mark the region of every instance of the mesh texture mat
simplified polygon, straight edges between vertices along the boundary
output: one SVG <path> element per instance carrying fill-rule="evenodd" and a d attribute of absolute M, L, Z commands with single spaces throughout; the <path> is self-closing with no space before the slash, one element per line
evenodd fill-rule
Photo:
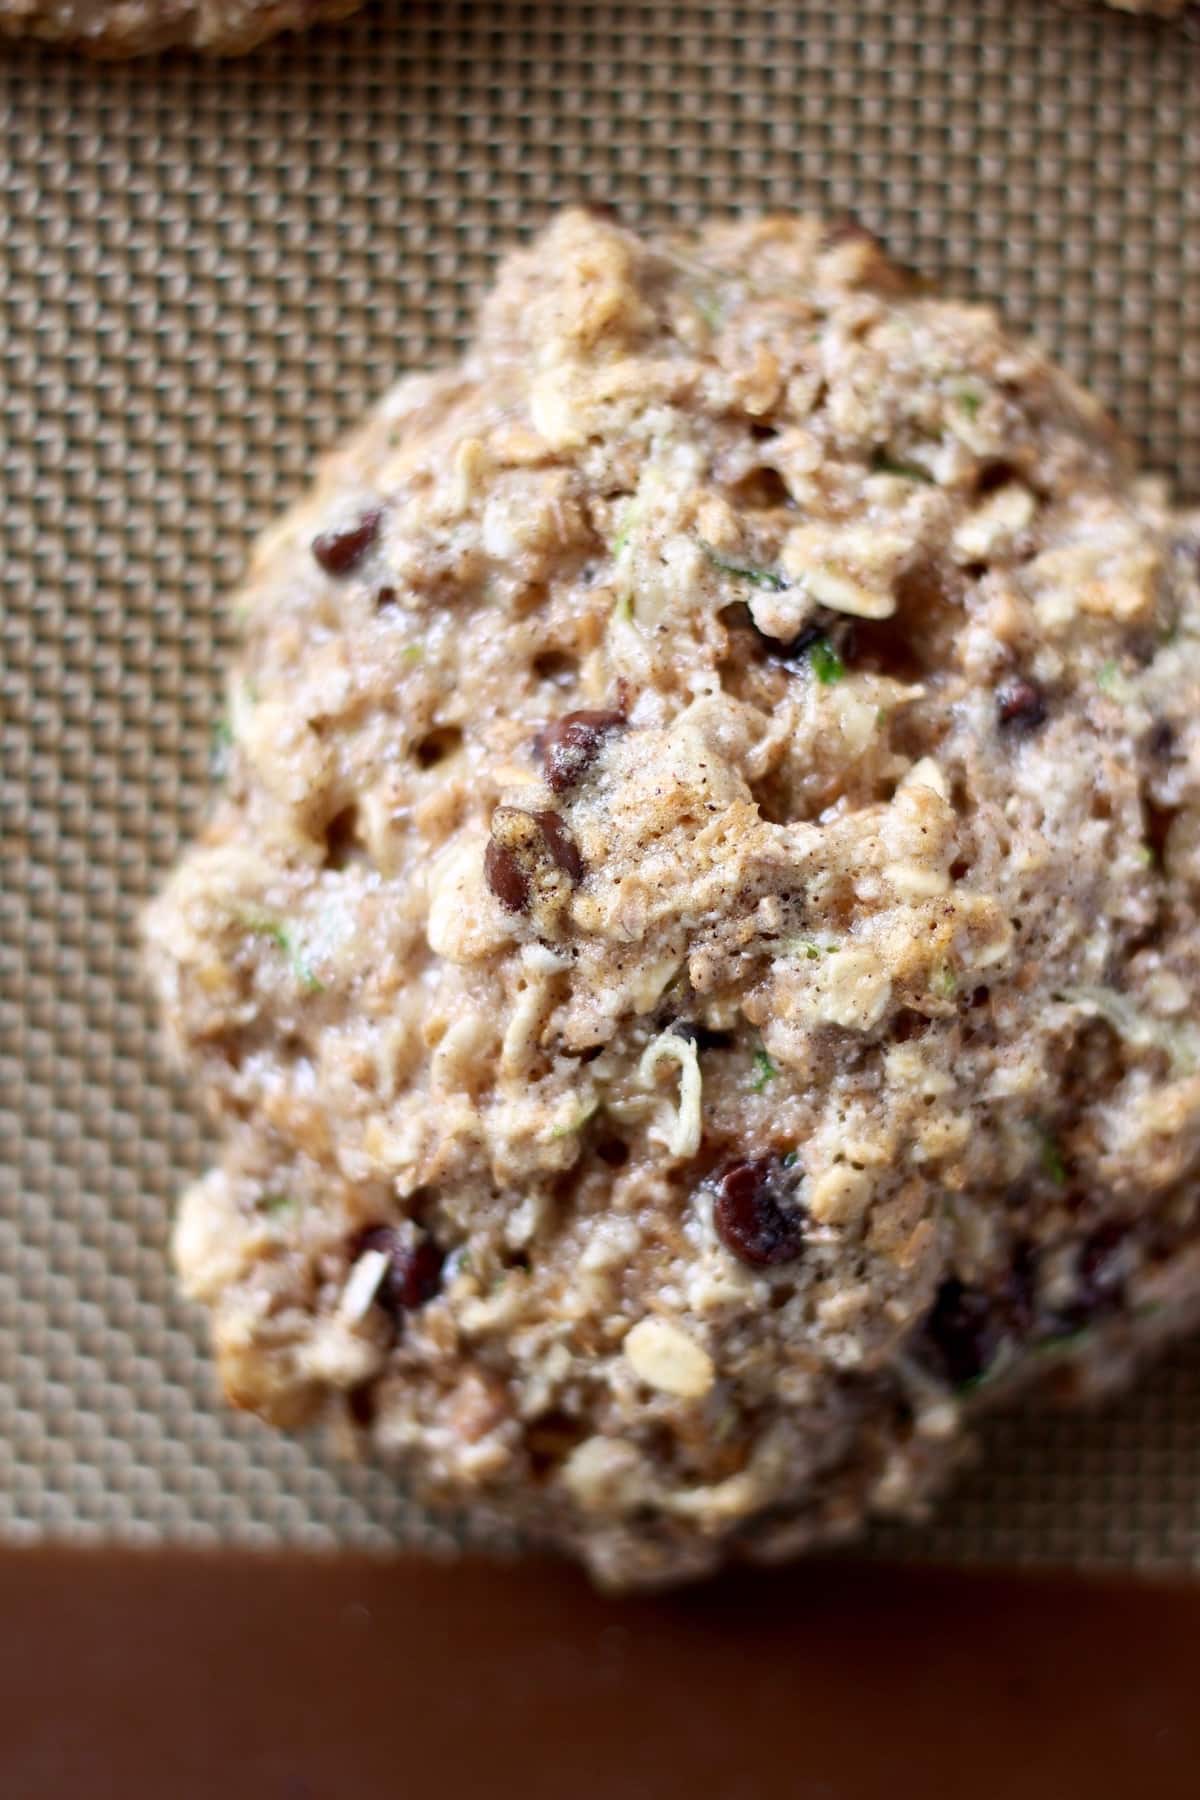
<path fill-rule="evenodd" d="M 591 196 L 645 226 L 741 208 L 851 209 L 945 288 L 995 298 L 1103 396 L 1182 493 L 1200 499 L 1200 47 L 1186 28 L 1027 0 L 792 0 L 776 5 L 542 4 L 376 5 L 352 21 L 221 66 L 177 57 L 99 68 L 31 47 L 0 52 L 0 383 L 3 883 L 0 928 L 0 1534 L 385 1542 L 397 1534 L 436 1536 L 382 1474 L 342 1467 L 317 1443 L 284 1440 L 221 1411 L 199 1323 L 172 1295 L 165 1248 L 172 1196 L 204 1160 L 206 1130 L 163 1065 L 140 979 L 136 921 L 141 900 L 202 817 L 230 628 L 220 598 L 236 579 L 249 537 L 302 488 L 312 461 L 401 369 L 452 354 L 497 252 L 565 200 Z M 930 1529 L 880 1535 L 890 1551 L 1171 1566 L 1200 1562 L 1200 1351 L 1160 1367 L 1134 1396 L 1098 1416 L 1006 1416 L 990 1431 L 986 1458 Z"/>

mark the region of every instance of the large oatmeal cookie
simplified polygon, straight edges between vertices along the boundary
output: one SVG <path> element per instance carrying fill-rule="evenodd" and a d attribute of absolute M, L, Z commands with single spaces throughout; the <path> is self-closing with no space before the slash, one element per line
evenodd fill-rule
<path fill-rule="evenodd" d="M 257 551 L 238 603 L 245 645 L 232 682 L 225 796 L 148 918 L 152 961 L 175 1047 L 207 1098 L 223 1142 L 218 1165 L 184 1199 L 175 1245 L 185 1288 L 211 1310 L 218 1362 L 231 1400 L 287 1427 L 324 1414 L 432 1499 L 489 1508 L 619 1584 L 679 1578 L 736 1556 L 776 1556 L 921 1502 L 953 1464 L 972 1413 L 1035 1374 L 1091 1387 L 1125 1374 L 1135 1353 L 1189 1321 L 1200 1300 L 1200 1024 L 1200 559 L 1196 532 L 1142 479 L 1102 409 L 984 308 L 935 299 L 889 263 L 860 227 L 792 218 L 715 225 L 692 241 L 651 244 L 575 211 L 506 263 L 462 365 L 402 381 Z"/>

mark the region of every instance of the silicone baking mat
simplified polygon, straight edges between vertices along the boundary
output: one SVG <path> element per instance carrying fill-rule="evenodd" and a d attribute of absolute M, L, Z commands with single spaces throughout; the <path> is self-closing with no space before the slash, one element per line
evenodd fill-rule
<path fill-rule="evenodd" d="M 221 66 L 174 56 L 115 68 L 28 46 L 0 52 L 0 355 L 3 887 L 0 897 L 0 1533 L 378 1542 L 428 1531 L 385 1476 L 342 1467 L 317 1443 L 284 1440 L 220 1410 L 199 1323 L 172 1295 L 165 1251 L 171 1198 L 204 1158 L 206 1131 L 161 1059 L 139 976 L 136 917 L 144 895 L 202 816 L 230 624 L 222 605 L 253 533 L 302 487 L 312 460 L 401 369 L 451 354 L 498 251 L 571 197 L 614 203 L 632 223 L 692 222 L 707 210 L 807 207 L 855 211 L 905 259 L 952 289 L 998 298 L 1118 410 L 1153 465 L 1200 499 L 1200 45 L 1193 28 L 1031 0 L 781 0 L 780 4 L 445 3 L 373 5 L 352 21 Z M 931 1530 L 887 1533 L 887 1548 L 931 1555 L 1200 1564 L 1200 1348 L 1152 1374 L 1136 1395 L 1095 1418 L 1012 1416 L 990 1431 L 987 1456 Z"/>

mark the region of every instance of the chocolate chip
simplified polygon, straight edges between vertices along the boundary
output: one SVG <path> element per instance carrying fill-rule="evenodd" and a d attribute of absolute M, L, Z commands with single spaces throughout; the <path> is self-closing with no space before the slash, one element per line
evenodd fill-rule
<path fill-rule="evenodd" d="M 1034 731 L 1047 717 L 1045 698 L 1041 689 L 1034 681 L 1022 676 L 1016 676 L 1001 684 L 996 691 L 997 718 L 1000 725 L 1021 733 Z"/>
<path fill-rule="evenodd" d="M 398 599 L 397 589 L 391 585 L 383 585 L 375 593 L 375 605 L 377 610 L 383 611 L 396 604 Z"/>
<path fill-rule="evenodd" d="M 483 861 L 488 886 L 506 908 L 517 913 L 529 909 L 535 900 L 553 896 L 557 884 L 559 900 L 563 898 L 561 885 L 555 883 L 548 865 L 552 864 L 574 883 L 582 880 L 586 870 L 580 851 L 562 816 L 552 810 L 534 811 L 503 805 L 493 813 L 491 837 Z"/>
<path fill-rule="evenodd" d="M 353 1253 L 355 1260 L 368 1251 L 378 1251 L 388 1257 L 388 1267 L 376 1291 L 375 1302 L 395 1320 L 405 1312 L 419 1309 L 432 1299 L 439 1289 L 445 1256 L 431 1237 L 424 1233 L 413 1243 L 406 1243 L 395 1228 L 383 1224 L 364 1229 L 356 1236 Z"/>
<path fill-rule="evenodd" d="M 999 1346 L 1001 1335 L 992 1298 L 983 1289 L 963 1283 L 956 1277 L 950 1277 L 941 1284 L 924 1328 L 926 1343 L 945 1378 L 952 1387 L 961 1387 L 983 1375 L 993 1361 Z"/>
<path fill-rule="evenodd" d="M 695 1045 L 698 1051 L 727 1048 L 734 1043 L 734 1033 L 730 1031 L 714 1029 L 700 1023 L 676 1019 L 669 1027 L 671 1033 L 686 1040 Z"/>
<path fill-rule="evenodd" d="M 489 888 L 504 907 L 513 912 L 521 912 L 527 909 L 530 896 L 529 879 L 512 850 L 490 837 L 484 856 L 485 877 Z"/>
<path fill-rule="evenodd" d="M 554 811 L 544 810 L 531 814 L 541 831 L 552 859 L 558 867 L 574 882 L 582 880 L 585 870 L 584 862 L 577 846 L 561 816 Z"/>
<path fill-rule="evenodd" d="M 804 1248 L 804 1219 L 794 1202 L 794 1192 L 785 1179 L 781 1166 L 766 1158 L 734 1165 L 722 1175 L 713 1209 L 714 1227 L 721 1242 L 739 1259 L 751 1265 L 762 1267 L 791 1262 L 802 1255 Z"/>
<path fill-rule="evenodd" d="M 605 735 L 624 726 L 626 722 L 624 714 L 614 709 L 573 711 L 551 724 L 540 737 L 546 780 L 553 792 L 561 793 L 575 784 L 596 758 Z"/>
<path fill-rule="evenodd" d="M 382 519 L 382 509 L 374 508 L 364 513 L 355 523 L 323 532 L 313 540 L 311 548 L 315 560 L 328 573 L 341 577 L 353 571 L 378 537 Z"/>

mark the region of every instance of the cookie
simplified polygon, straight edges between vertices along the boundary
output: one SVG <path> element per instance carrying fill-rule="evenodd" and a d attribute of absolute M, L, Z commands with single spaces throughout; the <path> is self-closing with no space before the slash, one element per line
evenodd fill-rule
<path fill-rule="evenodd" d="M 923 1505 L 954 1467 L 976 1412 L 1033 1380 L 1077 1393 L 1111 1384 L 1200 1310 L 1200 1024 L 1200 527 L 1174 512 L 1098 405 L 985 307 L 934 298 L 852 220 L 717 223 L 692 240 L 650 243 L 576 210 L 506 262 L 460 366 L 403 380 L 256 550 L 236 605 L 244 642 L 231 680 L 226 785 L 207 829 L 148 914 L 149 951 L 173 1046 L 213 1114 L 220 1160 L 183 1200 L 174 1247 L 185 1291 L 208 1308 L 228 1397 L 284 1428 L 321 1418 L 423 1495 L 573 1552 L 614 1586 L 680 1580 L 737 1557 L 777 1557 Z"/>
<path fill-rule="evenodd" d="M 101 57 L 123 57 L 179 46 L 224 54 L 245 52 L 278 32 L 303 28 L 318 22 L 343 17 L 356 9 L 361 0 L 0 0 L 0 36 L 31 36 L 69 44 Z"/>

